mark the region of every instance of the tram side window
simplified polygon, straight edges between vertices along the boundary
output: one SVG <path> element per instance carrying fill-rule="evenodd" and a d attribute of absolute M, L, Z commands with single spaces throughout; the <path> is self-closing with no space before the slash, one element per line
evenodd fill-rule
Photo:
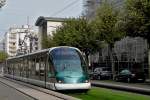
<path fill-rule="evenodd" d="M 15 76 L 19 76 L 18 66 L 18 62 L 17 61 L 13 61 L 15 62 L 14 65 L 14 74 Z"/>
<path fill-rule="evenodd" d="M 28 72 L 30 78 L 32 75 L 32 62 L 33 64 L 32 59 L 29 59 L 29 63 Z"/>
<path fill-rule="evenodd" d="M 45 61 L 45 57 L 41 57 L 40 60 L 40 70 L 39 68 L 40 79 L 44 81 L 45 79 L 45 64 L 46 66 Z"/>
<path fill-rule="evenodd" d="M 11 62 L 10 67 L 10 74 L 13 75 L 13 64 Z"/>
<path fill-rule="evenodd" d="M 49 60 L 47 56 L 46 59 L 46 81 L 49 81 L 49 79 L 51 76 L 51 74 L 49 66 Z"/>
<path fill-rule="evenodd" d="M 16 75 L 19 76 L 19 62 L 15 62 L 17 63 L 16 66 Z"/>
<path fill-rule="evenodd" d="M 35 72 L 36 66 L 35 68 L 36 64 L 36 59 L 33 58 L 29 61 L 31 61 L 31 76 L 29 76 L 33 79 L 36 79 L 36 70 Z"/>
<path fill-rule="evenodd" d="M 40 80 L 39 75 L 40 65 L 39 60 L 40 62 L 39 58 L 36 58 L 35 67 L 35 77 L 34 75 L 35 79 Z"/>
<path fill-rule="evenodd" d="M 10 63 L 8 63 L 8 74 L 11 74 Z"/>
<path fill-rule="evenodd" d="M 16 74 L 16 63 L 17 62 L 13 61 L 14 62 L 13 65 L 13 72 L 15 76 Z"/>
<path fill-rule="evenodd" d="M 21 57 L 20 66 L 20 75 L 22 78 L 23 74 L 23 59 Z"/>
<path fill-rule="evenodd" d="M 47 64 L 47 78 L 53 78 L 55 75 L 53 66 L 52 61 L 49 57 L 48 59 Z"/>
<path fill-rule="evenodd" d="M 24 77 L 28 77 L 28 60 L 26 56 L 24 59 Z"/>
<path fill-rule="evenodd" d="M 22 61 L 22 76 L 23 78 L 25 74 L 25 70 L 24 59 Z"/>
<path fill-rule="evenodd" d="M 19 59 L 18 64 L 18 76 L 21 76 L 21 61 Z"/>

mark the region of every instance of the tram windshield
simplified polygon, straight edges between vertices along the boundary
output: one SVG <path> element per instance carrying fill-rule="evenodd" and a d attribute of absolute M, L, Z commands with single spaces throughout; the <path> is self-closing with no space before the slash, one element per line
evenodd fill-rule
<path fill-rule="evenodd" d="M 51 55 L 55 69 L 57 73 L 61 73 L 60 72 L 64 74 L 70 72 L 74 73 L 74 72 L 78 73 L 79 76 L 79 73 L 83 73 L 85 70 L 86 65 L 81 55 L 76 49 L 70 48 L 57 48 L 59 49 L 55 49 L 51 51 Z"/>

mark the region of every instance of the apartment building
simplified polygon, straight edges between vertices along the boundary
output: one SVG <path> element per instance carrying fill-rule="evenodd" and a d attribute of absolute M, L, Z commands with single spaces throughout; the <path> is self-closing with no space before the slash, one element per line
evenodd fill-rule
<path fill-rule="evenodd" d="M 36 36 L 34 31 L 31 27 L 27 25 L 24 25 L 20 27 L 12 27 L 7 31 L 9 32 L 6 32 L 4 39 L 4 43 L 5 51 L 7 52 L 9 56 L 13 56 L 27 53 L 32 52 L 31 46 L 33 48 L 35 48 L 33 47 L 37 48 L 37 42 L 36 44 L 37 40 L 36 42 L 37 39 L 36 38 L 32 38 Z M 34 43 L 34 46 L 33 45 Z"/>
<path fill-rule="evenodd" d="M 52 35 L 53 31 L 57 30 L 55 29 L 61 26 L 62 25 L 62 21 L 63 23 L 65 19 L 63 18 L 48 17 L 44 17 L 40 16 L 37 20 L 35 24 L 37 27 L 38 25 L 38 30 L 39 28 L 38 33 L 38 44 L 39 42 L 38 47 L 39 51 L 40 50 L 45 48 L 42 43 L 44 42 L 42 42 L 44 37 L 50 36 L 54 35 L 53 34 Z"/>

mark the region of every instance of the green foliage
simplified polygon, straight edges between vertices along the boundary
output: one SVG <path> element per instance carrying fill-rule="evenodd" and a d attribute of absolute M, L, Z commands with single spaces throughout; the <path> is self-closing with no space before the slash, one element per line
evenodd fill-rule
<path fill-rule="evenodd" d="M 72 46 L 76 47 L 80 49 L 84 52 L 87 53 L 85 52 L 90 52 L 94 51 L 97 47 L 97 43 L 95 41 L 95 35 L 91 27 L 91 25 L 86 19 L 82 18 L 74 19 L 76 18 L 72 18 L 67 20 L 63 23 L 62 27 L 59 27 L 53 35 L 53 42 L 54 40 L 56 44 L 59 45 L 63 46 L 64 45 Z"/>
<path fill-rule="evenodd" d="M 103 3 L 97 10 L 97 13 L 96 18 L 92 21 L 95 32 L 97 36 L 96 36 L 98 41 L 100 39 L 102 40 L 108 44 L 109 52 L 108 51 L 111 60 L 112 68 L 113 77 L 114 79 L 115 72 L 114 68 L 113 55 L 112 49 L 114 45 L 115 42 L 120 40 L 122 37 L 123 39 L 124 33 L 121 29 L 120 25 L 122 21 L 120 15 L 119 17 L 120 13 L 118 10 L 114 9 L 113 5 L 110 5 L 112 4 L 105 2 L 107 3 Z"/>
<path fill-rule="evenodd" d="M 55 43 L 56 42 L 53 42 L 52 36 L 43 36 L 42 43 L 42 48 L 48 48 L 56 46 Z"/>
<path fill-rule="evenodd" d="M 62 26 L 56 29 L 57 30 L 53 33 L 53 37 L 52 38 L 44 39 L 46 41 L 45 44 L 46 47 L 50 44 L 53 44 L 53 46 L 64 46 L 64 45 L 77 47 L 78 48 L 87 54 L 92 53 L 99 50 L 101 48 L 102 48 L 104 43 L 107 43 L 113 45 L 115 41 L 116 41 L 123 37 L 123 35 L 124 35 L 122 31 L 120 31 L 120 21 L 119 12 L 114 9 L 113 8 L 110 4 L 105 4 L 101 6 L 100 7 L 97 11 L 97 15 L 95 19 L 94 20 L 90 22 L 84 18 L 76 18 L 78 19 L 73 18 L 67 19 L 67 20 L 63 22 Z M 104 42 L 101 42 L 102 41 Z M 49 46 L 50 47 L 51 45 Z"/>
<path fill-rule="evenodd" d="M 1 51 L 0 52 L 0 62 L 3 62 L 8 56 L 5 52 Z"/>
<path fill-rule="evenodd" d="M 125 20 L 124 18 L 125 24 L 125 28 L 127 35 L 135 37 L 139 36 L 144 38 L 147 39 L 149 44 L 150 44 L 150 1 L 148 0 L 127 0 L 126 5 L 126 10 L 125 8 L 126 13 Z"/>
<path fill-rule="evenodd" d="M 95 19 L 90 22 L 84 18 L 76 18 L 78 19 L 72 18 L 68 19 L 63 22 L 61 27 L 58 27 L 54 33 L 53 31 L 53 37 L 50 37 L 43 39 L 44 43 L 42 44 L 46 47 L 43 48 L 54 46 L 71 46 L 79 48 L 81 51 L 85 53 L 87 61 L 88 63 L 88 55 L 95 52 L 95 51 L 99 51 L 99 49 L 103 47 L 105 43 L 109 44 L 109 46 L 112 52 L 112 48 L 115 42 L 122 38 L 124 35 L 123 31 L 121 29 L 120 25 L 121 21 L 119 15 L 119 11 L 115 10 L 112 5 L 105 3 L 99 7 L 97 11 L 97 15 L 96 15 Z M 110 55 L 113 60 L 111 51 Z"/>
<path fill-rule="evenodd" d="M 103 39 L 106 43 L 113 45 L 115 41 L 117 41 L 121 39 L 124 35 L 124 32 L 120 30 L 120 25 L 119 25 L 121 21 L 119 14 L 119 11 L 115 10 L 117 9 L 114 9 L 112 5 L 107 3 L 102 4 L 97 10 L 97 14 L 96 17 L 93 21 L 92 24 L 93 22 L 93 26 L 95 31 L 97 35 L 98 40 L 99 39 Z"/>

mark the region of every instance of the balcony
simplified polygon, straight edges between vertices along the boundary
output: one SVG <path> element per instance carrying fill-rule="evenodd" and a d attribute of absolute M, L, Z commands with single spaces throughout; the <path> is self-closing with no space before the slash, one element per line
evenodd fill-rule
<path fill-rule="evenodd" d="M 15 51 L 11 50 L 8 51 L 11 53 L 16 53 L 16 49 Z"/>
<path fill-rule="evenodd" d="M 16 39 L 16 37 L 12 36 L 10 36 L 9 39 Z"/>
<path fill-rule="evenodd" d="M 9 46 L 10 49 L 16 50 L 16 46 Z"/>
<path fill-rule="evenodd" d="M 9 45 L 15 46 L 16 44 L 17 43 L 13 41 L 9 41 Z"/>

